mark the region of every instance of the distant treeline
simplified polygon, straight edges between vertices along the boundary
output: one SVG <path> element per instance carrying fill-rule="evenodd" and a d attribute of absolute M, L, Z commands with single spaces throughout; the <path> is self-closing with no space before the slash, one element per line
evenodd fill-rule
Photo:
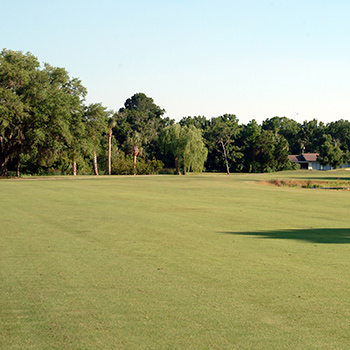
<path fill-rule="evenodd" d="M 142 93 L 137 93 L 126 100 L 124 106 L 117 111 L 111 111 L 100 103 L 85 104 L 87 91 L 79 79 L 71 78 L 65 69 L 40 63 L 32 54 L 4 49 L 0 55 L 0 177 L 12 174 L 116 174 L 185 173 L 189 171 L 199 172 L 204 170 L 214 172 L 266 172 L 297 168 L 288 159 L 288 154 L 320 153 L 319 159 L 322 164 L 330 164 L 335 167 L 349 160 L 350 140 L 350 123 L 346 119 L 326 124 L 315 120 L 300 123 L 286 117 L 275 117 L 264 120 L 260 126 L 254 119 L 247 124 L 240 124 L 235 114 L 228 114 L 208 119 L 204 116 L 184 117 L 177 123 L 172 119 L 164 116 L 165 110 L 155 104 L 153 99 Z"/>

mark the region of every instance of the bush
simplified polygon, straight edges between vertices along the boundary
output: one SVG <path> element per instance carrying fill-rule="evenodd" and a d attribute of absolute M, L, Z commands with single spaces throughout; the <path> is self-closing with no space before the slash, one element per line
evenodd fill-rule
<path fill-rule="evenodd" d="M 111 173 L 114 175 L 132 175 L 133 173 L 133 161 L 131 156 L 125 156 L 124 152 L 119 151 L 117 157 L 117 161 L 111 165 Z"/>
<path fill-rule="evenodd" d="M 154 157 L 153 156 L 152 160 L 147 159 L 145 162 L 141 157 L 141 159 L 144 163 L 144 169 L 143 167 L 144 174 L 158 174 L 161 169 L 163 168 L 164 164 L 162 161 L 158 160 Z M 140 163 L 142 164 L 141 161 Z M 139 171 L 138 172 L 139 174 Z"/>
<path fill-rule="evenodd" d="M 284 166 L 283 170 L 299 170 L 300 168 L 300 164 L 298 163 L 294 163 L 290 161 L 289 160 L 285 166 Z"/>
<path fill-rule="evenodd" d="M 111 171 L 113 175 L 133 175 L 134 173 L 133 159 L 131 155 L 125 155 L 121 150 L 118 154 L 117 160 L 114 164 L 113 162 Z M 161 169 L 163 168 L 164 164 L 163 162 L 153 157 L 153 160 L 145 159 L 138 156 L 136 166 L 136 172 L 138 175 L 153 174 L 158 174 Z"/>
<path fill-rule="evenodd" d="M 321 185 L 316 183 L 311 182 L 313 181 L 308 180 L 307 183 L 301 186 L 303 188 L 321 188 Z"/>

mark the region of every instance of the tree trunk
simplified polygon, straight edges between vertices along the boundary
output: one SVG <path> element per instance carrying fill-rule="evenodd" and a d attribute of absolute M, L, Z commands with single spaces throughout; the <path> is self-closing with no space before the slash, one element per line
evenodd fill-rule
<path fill-rule="evenodd" d="M 133 161 L 134 175 L 136 175 L 136 169 L 137 159 L 137 155 L 135 154 L 133 154 Z"/>
<path fill-rule="evenodd" d="M 220 142 L 222 146 L 225 160 L 226 167 L 227 173 L 227 175 L 230 175 L 230 172 L 228 163 L 226 149 L 225 145 L 221 139 Z"/>
<path fill-rule="evenodd" d="M 18 154 L 17 158 L 17 162 L 16 175 L 18 177 L 20 177 L 20 162 L 21 154 Z"/>
<path fill-rule="evenodd" d="M 0 157 L 0 177 L 8 177 L 7 162 L 7 157 Z"/>
<path fill-rule="evenodd" d="M 99 175 L 98 172 L 97 156 L 96 151 L 94 151 L 93 164 L 94 169 L 94 173 L 97 177 Z"/>
<path fill-rule="evenodd" d="M 175 161 L 176 175 L 181 175 L 179 168 L 178 160 L 178 156 L 175 156 Z"/>
<path fill-rule="evenodd" d="M 76 159 L 74 155 L 73 157 L 73 161 L 72 172 L 73 176 L 76 176 L 77 174 L 77 168 Z"/>
<path fill-rule="evenodd" d="M 136 171 L 137 157 L 140 152 L 138 146 L 136 145 L 134 145 L 133 150 L 133 163 L 134 171 L 134 175 L 136 175 Z"/>
<path fill-rule="evenodd" d="M 108 175 L 111 175 L 111 144 L 112 132 L 112 128 L 110 128 L 108 138 Z"/>

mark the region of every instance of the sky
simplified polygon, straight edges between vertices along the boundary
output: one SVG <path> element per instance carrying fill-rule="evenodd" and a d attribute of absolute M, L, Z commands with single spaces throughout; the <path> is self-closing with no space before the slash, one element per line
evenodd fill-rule
<path fill-rule="evenodd" d="M 42 62 L 67 69 L 71 77 L 79 78 L 88 91 L 86 103 L 101 103 L 109 109 L 116 111 L 124 105 L 125 100 L 136 93 L 141 92 L 152 98 L 157 105 L 166 110 L 165 115 L 177 121 L 186 116 L 216 117 L 226 113 L 235 114 L 243 125 L 255 118 L 259 123 L 268 118 L 285 116 L 300 122 L 316 118 L 325 123 L 342 119 L 350 119 L 350 1 L 346 0 L 92 0 L 0 0 L 1 15 L 0 30 L 0 50 L 5 48 L 17 51 L 30 52 Z"/>

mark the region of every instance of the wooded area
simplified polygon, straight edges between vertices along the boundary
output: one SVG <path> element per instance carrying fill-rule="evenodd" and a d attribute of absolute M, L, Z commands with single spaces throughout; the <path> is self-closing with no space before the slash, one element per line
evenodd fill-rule
<path fill-rule="evenodd" d="M 5 177 L 12 173 L 21 174 L 126 174 L 179 173 L 208 171 L 215 172 L 264 172 L 293 169 L 297 166 L 289 162 L 287 154 L 299 154 L 303 152 L 320 153 L 319 159 L 322 164 L 331 164 L 334 168 L 349 161 L 350 139 L 350 122 L 342 119 L 326 124 L 315 119 L 301 123 L 289 118 L 277 116 L 264 120 L 260 126 L 254 119 L 242 125 L 234 114 L 228 114 L 208 119 L 203 116 L 190 116 L 182 118 L 179 122 L 164 116 L 165 110 L 154 103 L 153 99 L 142 93 L 137 93 L 126 100 L 124 106 L 117 111 L 110 110 L 100 103 L 85 104 L 87 91 L 79 79 L 71 78 L 64 68 L 53 67 L 45 62 L 42 66 L 33 54 L 4 49 L 0 55 L 0 176 Z"/>

